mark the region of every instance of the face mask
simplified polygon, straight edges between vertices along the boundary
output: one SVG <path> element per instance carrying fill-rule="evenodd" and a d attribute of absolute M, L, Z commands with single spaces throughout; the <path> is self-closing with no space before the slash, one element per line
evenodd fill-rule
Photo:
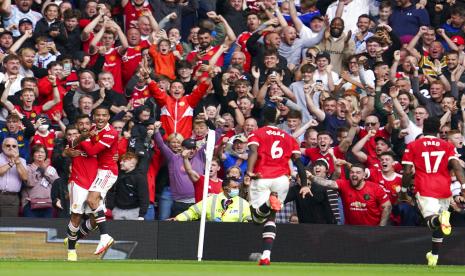
<path fill-rule="evenodd" d="M 231 198 L 235 197 L 239 195 L 239 189 L 235 188 L 237 189 L 230 189 L 229 194 L 230 198 Z"/>
<path fill-rule="evenodd" d="M 38 128 L 39 131 L 44 132 L 48 130 L 49 126 L 50 125 L 40 125 Z"/>

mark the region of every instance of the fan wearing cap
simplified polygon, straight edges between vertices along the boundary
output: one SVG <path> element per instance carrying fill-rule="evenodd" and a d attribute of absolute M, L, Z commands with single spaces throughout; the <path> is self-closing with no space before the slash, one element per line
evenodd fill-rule
<path fill-rule="evenodd" d="M 167 163 L 169 181 L 173 202 L 171 209 L 171 216 L 175 216 L 184 211 L 195 203 L 195 195 L 194 186 L 183 166 L 184 159 L 181 153 L 183 150 L 187 150 L 185 154 L 191 165 L 192 169 L 200 175 L 204 173 L 206 156 L 205 155 L 206 144 L 198 150 L 195 139 L 187 139 L 183 140 L 183 136 L 178 133 L 173 133 L 167 136 L 167 140 L 170 146 L 166 145 L 163 140 L 160 130 L 162 123 L 160 122 L 155 122 L 155 132 L 154 139 Z M 182 141 L 181 145 L 178 144 Z"/>
<path fill-rule="evenodd" d="M 13 44 L 14 40 L 13 39 L 12 32 L 6 30 L 0 33 L 0 51 L 2 54 L 6 54 L 11 48 Z"/>
<path fill-rule="evenodd" d="M 341 216 L 339 208 L 338 194 L 337 190 L 325 189 L 317 185 L 312 186 L 311 189 L 313 195 L 310 197 L 302 198 L 299 194 L 299 186 L 295 185 L 290 188 L 285 202 L 295 201 L 296 205 L 297 213 L 300 223 L 336 224 L 337 223 L 341 223 Z M 314 162 L 311 170 L 313 175 L 327 179 L 330 177 L 329 170 L 329 164 L 326 159 L 320 158 Z"/>
<path fill-rule="evenodd" d="M 18 28 L 21 36 L 14 40 L 16 41 L 15 42 L 10 49 L 11 52 L 15 52 L 19 50 L 19 49 L 28 48 L 35 49 L 35 45 L 36 45 L 33 35 L 33 31 L 34 31 L 32 22 L 30 19 L 26 18 L 22 18 L 19 22 L 19 24 Z"/>
<path fill-rule="evenodd" d="M 243 134 L 239 134 L 234 136 L 230 138 L 228 143 L 220 148 L 219 153 L 220 158 L 223 163 L 224 170 L 228 170 L 230 168 L 234 166 L 239 167 L 243 176 L 247 168 L 248 151 L 247 146 L 247 138 Z"/>
<path fill-rule="evenodd" d="M 3 19 L 3 23 L 4 27 L 8 27 L 12 25 L 19 26 L 19 21 L 24 18 L 28 18 L 32 21 L 34 28 L 38 21 L 42 18 L 42 14 L 31 9 L 34 0 L 16 0 L 14 5 L 8 5 L 4 7 L 4 11 L 2 15 Z M 16 37 L 20 35 L 19 30 L 13 30 L 13 35 Z"/>

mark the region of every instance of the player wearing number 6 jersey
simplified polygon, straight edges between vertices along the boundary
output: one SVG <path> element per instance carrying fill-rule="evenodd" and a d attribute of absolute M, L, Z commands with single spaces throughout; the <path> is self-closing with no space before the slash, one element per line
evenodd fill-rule
<path fill-rule="evenodd" d="M 268 107 L 264 109 L 263 113 L 266 126 L 259 129 L 250 134 L 248 138 L 248 143 L 249 151 L 247 172 L 243 182 L 250 185 L 250 199 L 253 221 L 260 224 L 264 224 L 264 228 L 262 236 L 263 242 L 263 253 L 258 265 L 269 265 L 272 246 L 276 235 L 275 214 L 280 210 L 285 199 L 289 188 L 289 183 L 290 167 L 289 160 L 292 159 L 297 167 L 302 187 L 300 191 L 303 197 L 310 193 L 310 189 L 307 185 L 306 173 L 303 165 L 300 159 L 300 151 L 298 143 L 294 138 L 275 126 L 275 123 L 279 117 L 279 110 Z"/>
<path fill-rule="evenodd" d="M 458 160 L 458 155 L 453 145 L 441 139 L 437 138 L 437 132 L 440 126 L 439 119 L 431 117 L 424 121 L 423 130 L 424 136 L 408 145 L 402 160 L 404 171 L 402 181 L 403 187 L 400 197 L 405 197 L 406 188 L 411 184 L 413 176 L 417 202 L 420 210 L 429 228 L 433 231 L 432 238 L 432 251 L 428 252 L 426 256 L 429 266 L 436 266 L 438 259 L 439 248 L 443 241 L 443 237 L 451 234 L 451 226 L 449 222 L 450 213 L 446 210 L 448 210 L 452 194 L 450 189 L 451 181 L 451 176 L 449 171 L 449 167 L 453 170 L 458 180 L 462 185 L 462 194 L 465 187 L 465 178 L 462 169 Z"/>

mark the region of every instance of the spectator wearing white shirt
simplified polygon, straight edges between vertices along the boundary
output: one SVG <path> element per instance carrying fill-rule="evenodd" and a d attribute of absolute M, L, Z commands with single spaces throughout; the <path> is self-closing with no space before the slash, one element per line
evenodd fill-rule
<path fill-rule="evenodd" d="M 314 82 L 321 83 L 326 91 L 334 91 L 336 85 L 339 81 L 339 77 L 337 73 L 332 70 L 332 66 L 330 65 L 331 61 L 330 55 L 326 52 L 319 52 L 315 58 L 317 66 L 317 70 L 314 72 L 313 77 Z"/>
<path fill-rule="evenodd" d="M 358 54 L 366 52 L 366 40 L 374 35 L 370 31 L 369 33 L 368 29 L 370 25 L 370 19 L 368 15 L 367 14 L 363 14 L 359 16 L 357 24 L 358 29 L 357 29 L 355 33 L 352 34 L 352 40 L 354 40 L 355 44 L 355 54 Z"/>
<path fill-rule="evenodd" d="M 357 24 L 359 16 L 363 14 L 370 14 L 370 8 L 371 2 L 376 2 L 372 0 L 341 0 L 343 1 L 338 1 L 331 4 L 328 8 L 326 14 L 331 22 L 335 17 L 340 17 L 344 20 L 345 24 L 345 28 L 344 30 L 348 32 L 350 30 L 354 33 L 358 30 Z"/>

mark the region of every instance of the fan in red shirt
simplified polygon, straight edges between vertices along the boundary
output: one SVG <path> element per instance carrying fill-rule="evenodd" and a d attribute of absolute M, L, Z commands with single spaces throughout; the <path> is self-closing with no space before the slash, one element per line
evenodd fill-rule
<path fill-rule="evenodd" d="M 10 113 L 15 109 L 21 114 L 25 116 L 34 124 L 38 116 L 43 113 L 49 110 L 53 107 L 60 102 L 60 95 L 57 87 L 53 87 L 53 99 L 44 103 L 46 104 L 40 105 L 33 105 L 36 98 L 34 90 L 29 88 L 24 88 L 19 92 L 20 94 L 21 105 L 14 105 L 7 99 L 8 93 L 3 93 L 1 98 L 1 102 Z"/>
<path fill-rule="evenodd" d="M 138 66 L 142 59 L 142 50 L 150 47 L 149 41 L 145 40 L 141 41 L 141 35 L 139 30 L 135 28 L 130 28 L 127 32 L 127 38 L 129 47 L 128 48 L 122 57 L 122 79 L 124 87 L 127 83 L 136 72 Z"/>
<path fill-rule="evenodd" d="M 393 211 L 390 218 L 393 225 L 407 225 L 411 222 L 407 221 L 402 221 L 401 211 L 399 208 L 398 204 L 402 204 L 398 200 L 398 193 L 400 192 L 402 184 L 402 175 L 396 173 L 395 168 L 395 164 L 399 164 L 395 159 L 394 153 L 388 151 L 380 154 L 379 156 L 380 162 L 379 166 L 374 166 L 369 168 L 367 180 L 372 182 L 381 184 L 384 188 L 388 195 L 390 200 L 393 207 Z M 414 208 L 409 202 L 402 208 Z M 410 210 L 414 212 L 416 210 Z"/>
<path fill-rule="evenodd" d="M 98 255 L 104 253 L 114 242 L 113 238 L 107 233 L 106 225 L 104 200 L 107 192 L 113 185 L 116 181 L 118 172 L 118 167 L 117 162 L 113 159 L 118 151 L 118 132 L 108 123 L 110 119 L 110 110 L 106 107 L 101 106 L 94 109 L 93 117 L 95 125 L 91 130 L 89 134 L 83 134 L 78 138 L 76 143 L 80 144 L 85 153 L 89 155 L 97 155 L 98 167 L 97 176 L 90 187 L 87 202 L 93 213 L 101 235 L 100 241 L 94 254 Z M 90 137 L 91 143 L 80 143 Z"/>
<path fill-rule="evenodd" d="M 123 93 L 122 72 L 122 57 L 125 53 L 128 47 L 128 42 L 124 33 L 116 22 L 110 20 L 105 22 L 103 26 L 91 41 L 89 48 L 89 55 L 95 55 L 102 53 L 105 57 L 105 61 L 103 67 L 103 71 L 109 72 L 113 75 L 115 83 L 113 89 L 114 90 L 119 93 Z M 117 35 L 122 45 L 115 48 L 114 46 Z M 97 46 L 100 41 L 102 46 Z"/>
<path fill-rule="evenodd" d="M 31 143 L 31 147 L 37 144 L 41 144 L 44 145 L 47 151 L 47 156 L 51 157 L 52 155 L 55 144 L 55 141 L 56 135 L 54 130 L 49 130 L 50 125 L 50 121 L 48 118 L 40 117 L 39 118 L 44 118 L 45 123 L 44 123 L 38 127 L 35 134 L 32 138 Z"/>
<path fill-rule="evenodd" d="M 366 136 L 368 132 L 373 131 L 374 133 L 366 143 L 364 146 L 365 151 L 369 158 L 377 159 L 376 148 L 376 139 L 380 137 L 384 138 L 385 140 L 389 140 L 392 127 L 389 123 L 384 127 L 380 127 L 380 123 L 378 117 L 374 115 L 368 115 L 365 120 L 365 127 L 360 127 L 358 138 L 361 139 Z"/>
<path fill-rule="evenodd" d="M 307 179 L 305 169 L 300 159 L 300 148 L 295 138 L 275 126 L 275 125 L 281 113 L 276 108 L 266 107 L 263 111 L 263 118 L 266 125 L 254 131 L 249 135 L 248 140 L 249 153 L 248 157 L 247 172 L 243 182 L 250 186 L 250 203 L 252 210 L 252 217 L 255 222 L 260 224 L 264 223 L 264 228 L 262 236 L 263 242 L 263 253 L 258 265 L 269 265 L 271 252 L 276 233 L 275 214 L 280 210 L 289 190 L 289 178 L 290 172 L 289 161 L 292 159 L 297 168 L 302 187 L 299 192 L 303 197 L 311 193 L 307 183 Z"/>
<path fill-rule="evenodd" d="M 148 1 L 144 0 L 122 0 L 121 3 L 122 8 L 123 6 L 123 10 L 125 21 L 125 28 L 127 32 L 130 28 L 134 28 L 137 27 L 139 17 L 144 16 L 146 12 L 147 13 L 151 13 L 152 9 L 152 8 Z"/>
<path fill-rule="evenodd" d="M 389 219 L 392 207 L 388 196 L 385 190 L 379 184 L 364 180 L 366 176 L 365 169 L 367 168 L 362 164 L 353 164 L 349 173 L 349 180 L 342 179 L 334 180 L 328 180 L 324 178 L 313 176 L 309 176 L 312 183 L 332 189 L 337 189 L 340 193 L 343 204 L 345 219 L 345 224 L 355 225 L 386 226 Z"/>
<path fill-rule="evenodd" d="M 307 148 L 303 151 L 304 155 L 308 157 L 312 163 L 319 159 L 324 159 L 328 162 L 329 166 L 329 172 L 331 175 L 334 171 L 334 162 L 333 158 L 330 153 L 332 152 L 337 159 L 345 159 L 345 154 L 349 148 L 355 135 L 356 128 L 354 127 L 349 130 L 349 134 L 340 142 L 338 146 L 332 147 L 333 141 L 332 137 L 330 133 L 326 131 L 322 131 L 318 133 L 317 137 L 317 141 L 318 145 L 316 148 Z M 344 169 L 341 168 L 341 174 L 344 175 Z"/>
<path fill-rule="evenodd" d="M 193 170 L 189 160 L 189 153 L 192 151 L 188 149 L 182 152 L 184 163 L 184 168 L 190 179 L 194 183 L 195 201 L 196 203 L 202 201 L 203 195 L 205 175 L 200 175 L 195 171 Z M 218 173 L 221 168 L 220 161 L 215 156 L 212 160 L 209 175 L 208 195 L 213 194 L 217 194 L 222 192 L 222 180 L 218 177 Z"/>
<path fill-rule="evenodd" d="M 426 256 L 429 266 L 436 266 L 438 259 L 439 248 L 442 243 L 444 235 L 450 235 L 451 231 L 451 226 L 449 222 L 450 214 L 448 210 L 451 198 L 451 177 L 449 167 L 453 170 L 457 179 L 462 184 L 462 194 L 465 194 L 465 178 L 458 159 L 458 154 L 455 147 L 451 144 L 441 139 L 437 138 L 437 133 L 440 128 L 440 123 L 438 118 L 434 117 L 429 117 L 424 121 L 423 128 L 423 132 L 424 136 L 408 144 L 403 157 L 402 163 L 404 167 L 404 172 L 402 180 L 403 186 L 400 197 L 405 197 L 406 188 L 411 185 L 413 178 L 419 208 L 429 228 L 433 231 L 432 236 L 432 251 L 428 252 Z M 459 196 L 455 199 L 460 205 L 464 201 L 463 197 Z"/>
<path fill-rule="evenodd" d="M 375 167 L 379 169 L 381 168 L 380 159 L 380 155 L 385 152 L 392 151 L 392 147 L 389 138 L 385 138 L 380 136 L 376 136 L 377 133 L 376 130 L 370 130 L 367 134 L 356 143 L 352 148 L 352 152 L 359 162 L 364 163 L 368 168 Z M 375 155 L 374 157 L 366 152 L 368 152 L 366 144 L 374 138 L 375 145 Z M 399 173 L 402 169 L 400 162 L 395 161 L 395 171 Z"/>
<path fill-rule="evenodd" d="M 209 30 L 200 28 L 197 35 L 199 43 L 199 49 L 195 49 L 187 55 L 186 60 L 191 63 L 195 64 L 194 73 L 202 63 L 202 62 L 206 62 L 208 65 L 209 60 L 221 49 L 221 44 L 213 47 L 211 44 L 213 39 Z M 214 12 L 209 12 L 208 16 L 218 24 L 222 24 L 224 27 L 227 35 L 227 39 L 231 42 L 236 41 L 236 37 L 233 31 L 226 20 L 220 15 L 219 16 Z M 224 62 L 224 54 L 221 54 L 217 61 L 214 65 L 222 67 Z"/>
<path fill-rule="evenodd" d="M 240 34 L 237 39 L 236 44 L 240 47 L 240 51 L 244 54 L 246 59 L 245 62 L 244 67 L 244 71 L 249 72 L 251 67 L 252 62 L 252 58 L 246 47 L 246 43 L 254 31 L 256 31 L 260 24 L 260 19 L 259 19 L 257 14 L 253 13 L 249 13 L 247 16 L 247 25 L 248 31 L 246 31 Z"/>
<path fill-rule="evenodd" d="M 57 112 L 61 114 L 63 113 L 63 104 L 62 102 L 66 91 L 61 80 L 63 76 L 63 67 L 60 63 L 56 62 L 52 62 L 47 65 L 48 71 L 48 76 L 39 79 L 38 84 L 37 83 L 39 93 L 38 98 L 38 105 L 44 105 L 48 102 L 52 101 L 55 102 L 56 98 L 55 89 L 58 89 L 60 100 L 46 111 L 46 113 L 49 118 L 53 118 L 53 114 Z M 52 120 L 52 124 L 56 124 L 59 122 Z"/>
<path fill-rule="evenodd" d="M 89 188 L 97 175 L 98 164 L 97 157 L 86 155 L 82 148 L 82 144 L 92 142 L 88 141 L 84 141 L 73 149 L 71 148 L 64 149 L 64 155 L 72 158 L 72 163 L 69 181 L 70 208 L 71 214 L 70 221 L 67 227 L 68 250 L 69 260 L 72 260 L 76 249 L 76 244 L 78 240 L 85 237 L 88 233 L 96 228 L 95 220 L 88 219 L 81 222 L 82 216 L 86 211 L 86 202 Z M 73 127 L 68 127 L 66 131 L 66 138 L 71 147 L 72 141 L 78 138 L 80 133 L 85 133 L 91 130 L 91 119 L 86 115 L 81 115 L 76 120 L 76 124 L 77 129 Z"/>

